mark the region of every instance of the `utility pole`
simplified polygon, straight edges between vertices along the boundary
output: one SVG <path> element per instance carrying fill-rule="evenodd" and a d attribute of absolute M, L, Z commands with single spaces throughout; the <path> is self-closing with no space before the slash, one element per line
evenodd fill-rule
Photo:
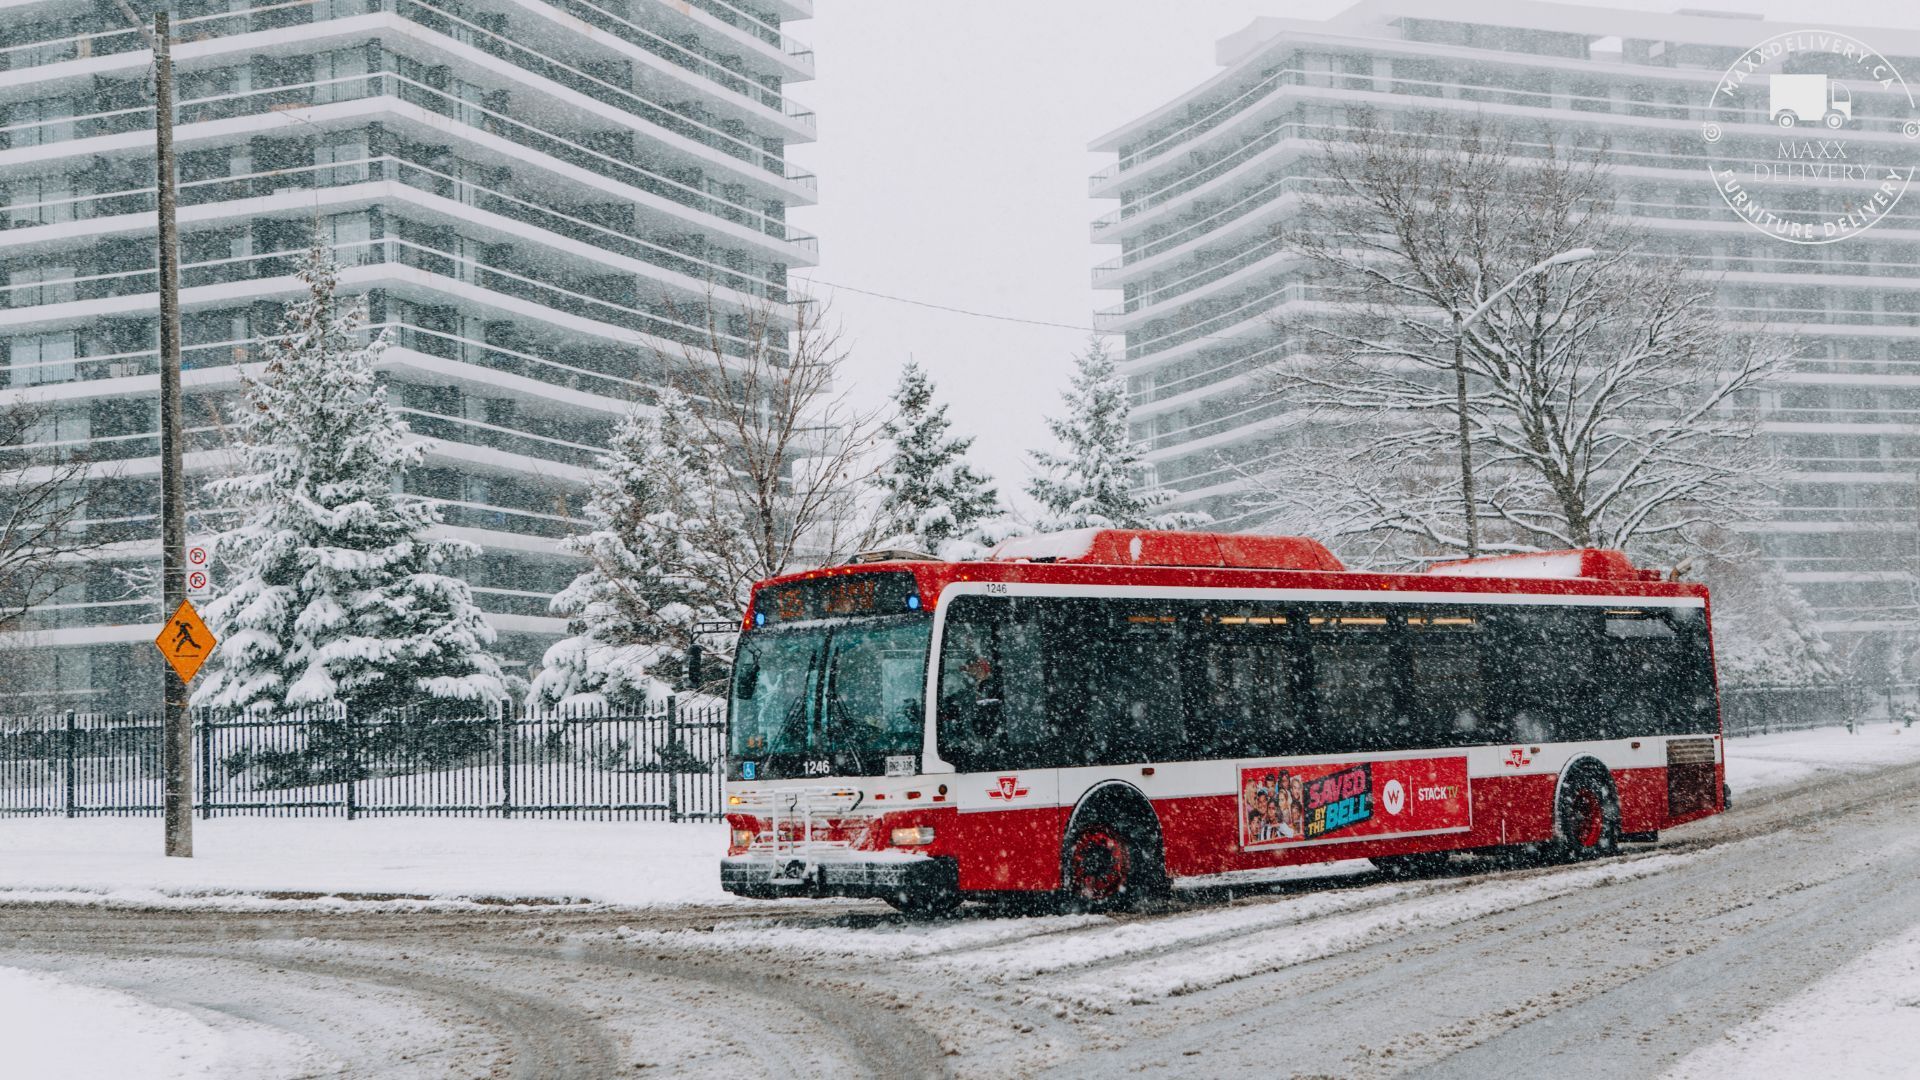
<path fill-rule="evenodd" d="M 179 279 L 169 15 L 164 8 L 155 11 L 151 33 L 125 0 L 117 0 L 123 15 L 141 30 L 154 56 L 159 327 L 160 444 L 162 575 L 162 618 L 170 617 L 185 600 L 185 503 L 183 470 Z M 187 705 L 187 685 L 170 665 L 162 665 L 164 724 L 162 735 L 164 785 L 163 808 L 166 856 L 192 857 L 192 727 Z"/>
<path fill-rule="evenodd" d="M 175 216 L 176 178 L 173 146 L 173 106 L 169 14 L 163 9 L 155 12 L 153 38 L 155 65 L 159 302 L 160 392 L 163 610 L 171 614 L 185 602 L 185 507 L 182 434 L 183 416 L 181 381 L 181 321 L 179 305 L 179 250 Z M 192 856 L 192 730 L 187 704 L 187 686 L 170 664 L 162 674 L 165 698 L 165 855 L 184 858 Z"/>

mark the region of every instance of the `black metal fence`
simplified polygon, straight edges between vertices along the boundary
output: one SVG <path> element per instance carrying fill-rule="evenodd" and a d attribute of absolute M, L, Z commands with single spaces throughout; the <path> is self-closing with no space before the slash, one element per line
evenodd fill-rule
<path fill-rule="evenodd" d="M 349 817 L 408 814 L 710 821 L 721 816 L 725 747 L 725 702 L 704 698 L 672 700 L 639 712 L 595 710 L 390 711 L 359 717 L 337 707 L 277 716 L 194 711 L 195 805 L 199 815 L 252 814 Z M 164 782 L 160 717 L 155 714 L 66 714 L 0 718 L 0 815 L 90 816 L 159 813 Z"/>
<path fill-rule="evenodd" d="M 1915 684 L 1723 687 L 1719 695 L 1725 735 L 1734 736 L 1873 723 L 1902 722 L 1907 711 L 1917 708 Z"/>

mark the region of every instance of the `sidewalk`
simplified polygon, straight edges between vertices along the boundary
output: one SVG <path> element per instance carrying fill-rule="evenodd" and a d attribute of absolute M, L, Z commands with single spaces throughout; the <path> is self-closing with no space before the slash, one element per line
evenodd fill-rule
<path fill-rule="evenodd" d="M 195 821 L 193 859 L 163 857 L 160 818 L 0 818 L 0 901 L 56 900 L 264 907 L 317 906 L 393 897 L 390 906 L 419 906 L 422 900 L 495 903 L 507 900 L 640 906 L 734 902 L 718 885 L 718 860 L 727 847 L 724 824 L 413 817 L 345 819 L 245 817 Z"/>

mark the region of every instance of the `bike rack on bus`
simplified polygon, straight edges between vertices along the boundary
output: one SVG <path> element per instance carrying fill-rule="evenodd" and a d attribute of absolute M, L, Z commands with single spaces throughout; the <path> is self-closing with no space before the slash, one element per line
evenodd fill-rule
<path fill-rule="evenodd" d="M 761 789 L 737 793 L 739 802 L 730 808 L 768 820 L 767 829 L 755 835 L 747 850 L 752 853 L 787 855 L 813 855 L 852 848 L 852 840 L 815 839 L 816 820 L 824 828 L 826 818 L 849 814 L 862 798 L 862 792 L 838 786 L 808 786 Z"/>

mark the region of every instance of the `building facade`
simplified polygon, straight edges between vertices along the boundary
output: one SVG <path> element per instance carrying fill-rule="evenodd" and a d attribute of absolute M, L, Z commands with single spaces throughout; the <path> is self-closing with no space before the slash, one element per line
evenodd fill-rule
<path fill-rule="evenodd" d="M 1763 235 L 1733 214 L 1707 177 L 1701 139 L 1715 83 L 1738 57 L 1770 35 L 1794 29 L 1753 18 L 1482 0 L 1364 0 L 1326 22 L 1263 18 L 1219 42 L 1216 77 L 1092 143 L 1118 160 L 1091 179 L 1091 192 L 1120 204 L 1092 223 L 1092 239 L 1120 252 L 1094 269 L 1095 286 L 1120 292 L 1122 303 L 1095 316 L 1102 329 L 1123 333 L 1135 428 L 1159 483 L 1176 494 L 1176 504 L 1239 522 L 1238 477 L 1273 452 L 1277 410 L 1250 392 L 1250 379 L 1292 347 L 1271 329 L 1270 317 L 1310 299 L 1273 231 L 1296 211 L 1320 133 L 1345 123 L 1359 105 L 1390 116 L 1414 110 L 1484 112 L 1504 122 L 1522 145 L 1547 129 L 1582 146 L 1607 146 L 1620 188 L 1620 208 L 1648 231 L 1650 248 L 1684 258 L 1719 281 L 1721 307 L 1731 320 L 1799 336 L 1804 348 L 1798 368 L 1760 401 L 1766 438 L 1787 467 L 1781 507 L 1756 530 L 1763 549 L 1810 602 L 1827 632 L 1909 631 L 1916 618 L 1907 584 L 1920 510 L 1920 279 L 1920 212 L 1907 202 L 1866 233 L 1824 246 L 1796 245 Z M 1858 138 L 1899 139 L 1891 95 L 1856 95 Z M 1854 30 L 1908 73 L 1920 73 L 1920 33 Z"/>
<path fill-rule="evenodd" d="M 815 263 L 815 242 L 787 225 L 788 209 L 814 201 L 814 179 L 787 163 L 787 147 L 813 138 L 814 116 L 787 99 L 786 85 L 812 77 L 812 52 L 784 35 L 784 23 L 811 15 L 811 0 L 183 0 L 172 4 L 188 485 L 220 467 L 237 366 L 253 361 L 298 287 L 289 270 L 317 233 L 344 263 L 343 291 L 365 297 L 375 327 L 386 332 L 389 393 L 431 449 L 408 486 L 441 509 L 445 533 L 476 542 L 485 553 L 466 570 L 511 670 L 523 672 L 564 627 L 547 603 L 581 568 L 557 548 L 595 455 L 630 402 L 648 402 L 661 379 L 659 357 L 705 335 L 710 310 L 725 342 L 752 305 L 788 303 L 788 271 Z M 30 447 L 88 457 L 83 529 L 108 547 L 11 635 L 10 708 L 108 705 L 128 687 L 157 686 L 157 602 L 128 587 L 126 569 L 158 563 L 157 326 L 150 54 L 113 4 L 79 0 L 0 0 L 0 403 L 33 402 L 40 416 Z"/>

